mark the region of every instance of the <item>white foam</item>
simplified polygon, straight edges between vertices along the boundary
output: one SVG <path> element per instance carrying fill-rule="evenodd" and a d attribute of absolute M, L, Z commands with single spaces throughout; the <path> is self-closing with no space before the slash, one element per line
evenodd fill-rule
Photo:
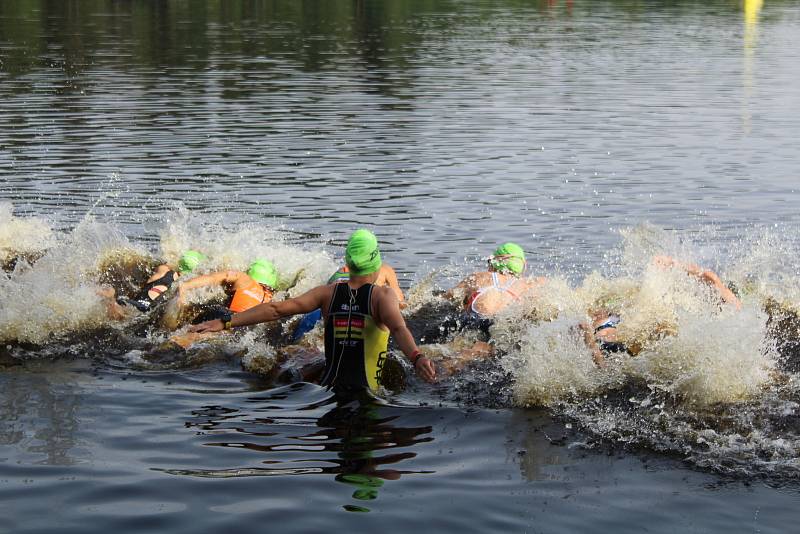
<path fill-rule="evenodd" d="M 38 256 L 54 244 L 54 234 L 49 224 L 41 218 L 33 217 L 17 217 L 13 215 L 13 207 L 10 203 L 0 202 L 0 266 L 17 257 Z"/>

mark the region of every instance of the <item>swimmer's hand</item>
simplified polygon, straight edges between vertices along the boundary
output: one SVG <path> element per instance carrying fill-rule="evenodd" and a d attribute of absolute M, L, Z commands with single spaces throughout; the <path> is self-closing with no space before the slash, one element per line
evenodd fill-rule
<path fill-rule="evenodd" d="M 213 320 L 205 321 L 205 322 L 194 325 L 189 328 L 189 332 L 196 333 L 203 333 L 218 332 L 224 330 L 224 325 L 221 319 L 215 319 Z"/>
<path fill-rule="evenodd" d="M 416 372 L 421 378 L 427 382 L 432 383 L 436 380 L 436 373 L 434 364 L 431 360 L 424 356 L 419 356 L 416 362 L 414 367 Z"/>

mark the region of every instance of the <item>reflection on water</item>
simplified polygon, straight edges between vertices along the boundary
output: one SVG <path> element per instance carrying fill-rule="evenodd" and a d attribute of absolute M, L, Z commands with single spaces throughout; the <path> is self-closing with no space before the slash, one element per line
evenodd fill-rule
<path fill-rule="evenodd" d="M 743 128 L 746 134 L 751 134 L 751 122 L 750 101 L 753 95 L 754 75 L 754 57 L 757 45 L 759 13 L 763 4 L 763 0 L 744 0 L 744 31 L 743 48 L 744 52 L 743 67 L 743 82 L 744 86 L 743 109 Z"/>
<path fill-rule="evenodd" d="M 554 468 L 570 462 L 561 446 L 568 444 L 572 437 L 568 433 L 563 424 L 554 422 L 550 416 L 545 411 L 519 410 L 512 413 L 506 429 L 508 437 L 506 441 L 508 457 L 513 461 L 518 463 L 521 475 L 527 480 L 531 482 L 554 478 Z"/>
<path fill-rule="evenodd" d="M 410 452 L 383 453 L 398 448 L 412 447 L 419 442 L 433 441 L 432 437 L 419 437 L 432 432 L 432 427 L 401 427 L 394 423 L 400 416 L 396 415 L 382 416 L 380 408 L 376 405 L 366 405 L 359 403 L 350 403 L 336 407 L 319 419 L 318 423 L 323 429 L 309 437 L 313 439 L 326 439 L 337 438 L 340 442 L 331 449 L 337 452 L 336 467 L 325 472 L 336 473 L 335 480 L 355 487 L 352 498 L 364 501 L 376 499 L 384 480 L 396 480 L 405 474 L 433 473 L 429 471 L 412 471 L 381 467 L 395 464 L 416 457 L 416 453 Z M 354 511 L 369 511 L 362 506 L 349 505 L 347 509 Z"/>
<path fill-rule="evenodd" d="M 274 391 L 265 396 L 248 399 L 251 409 L 245 410 L 213 406 L 194 411 L 192 419 L 186 422 L 187 428 L 200 430 L 215 439 L 205 445 L 255 452 L 268 467 L 242 467 L 219 470 L 165 470 L 173 474 L 212 478 L 335 474 L 335 480 L 353 488 L 352 498 L 358 501 L 368 501 L 376 499 L 385 481 L 397 480 L 408 474 L 432 474 L 432 471 L 408 470 L 387 467 L 416 457 L 413 447 L 420 443 L 432 441 L 432 426 L 404 426 L 399 421 L 409 410 L 375 404 L 369 400 L 325 398 L 311 404 L 298 406 L 292 396 L 303 395 L 302 390 L 312 386 L 298 384 Z M 370 510 L 361 504 L 345 504 L 345 510 L 365 512 Z"/>
<path fill-rule="evenodd" d="M 72 465 L 80 461 L 85 453 L 79 449 L 76 436 L 80 428 L 83 392 L 79 376 L 58 365 L 54 367 L 47 365 L 44 370 L 38 371 L 18 368 L 0 373 L 0 463 L 11 458 L 41 465 Z"/>
<path fill-rule="evenodd" d="M 758 75 L 742 59 L 742 35 L 729 29 L 743 16 L 736 2 L 514 1 L 301 2 L 118 3 L 94 0 L 86 2 L 4 2 L 0 9 L 0 121 L 9 126 L 0 131 L 0 196 L 12 200 L 20 213 L 48 214 L 59 228 L 77 223 L 96 200 L 95 214 L 115 217 L 132 240 L 153 241 L 152 229 L 180 200 L 193 210 L 220 213 L 226 219 L 265 217 L 324 238 L 341 239 L 355 224 L 368 220 L 383 231 L 389 251 L 402 251 L 401 273 L 413 273 L 425 262 L 440 264 L 478 254 L 479 244 L 516 239 L 530 246 L 548 266 L 593 261 L 613 239 L 612 229 L 646 220 L 668 227 L 710 222 L 726 228 L 750 222 L 752 212 L 765 222 L 798 220 L 785 200 L 795 190 L 798 118 L 782 111 L 797 107 L 797 67 L 790 38 L 796 19 L 796 4 L 778 0 L 768 3 L 759 38 Z M 745 43 L 754 42 L 757 1 L 745 3 Z"/>

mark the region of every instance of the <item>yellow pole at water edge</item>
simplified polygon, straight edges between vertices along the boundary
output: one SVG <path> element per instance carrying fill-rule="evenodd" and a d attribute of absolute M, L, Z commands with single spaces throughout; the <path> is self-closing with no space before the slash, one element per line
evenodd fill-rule
<path fill-rule="evenodd" d="M 754 29 L 758 21 L 758 16 L 763 4 L 763 0 L 744 0 L 745 27 Z"/>
<path fill-rule="evenodd" d="M 743 71 L 743 91 L 742 114 L 743 128 L 745 133 L 749 134 L 751 127 L 751 112 L 749 108 L 750 100 L 753 90 L 753 76 L 754 50 L 756 45 L 758 17 L 763 4 L 763 0 L 744 0 L 743 10 L 744 14 Z"/>

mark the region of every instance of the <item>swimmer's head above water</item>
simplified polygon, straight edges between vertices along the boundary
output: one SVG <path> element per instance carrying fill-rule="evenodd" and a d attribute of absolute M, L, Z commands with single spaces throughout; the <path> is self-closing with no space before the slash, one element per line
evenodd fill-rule
<path fill-rule="evenodd" d="M 264 285 L 273 290 L 276 288 L 278 280 L 277 271 L 272 262 L 265 259 L 259 258 L 254 261 L 250 266 L 247 275 L 260 284 Z"/>
<path fill-rule="evenodd" d="M 521 275 L 525 269 L 526 263 L 524 250 L 518 245 L 511 242 L 503 244 L 496 249 L 489 260 L 489 264 L 490 270 L 505 274 Z"/>
<path fill-rule="evenodd" d="M 178 263 L 178 270 L 182 273 L 190 273 L 200 265 L 206 258 L 204 255 L 197 251 L 191 250 L 187 250 L 181 257 Z"/>
<path fill-rule="evenodd" d="M 345 257 L 346 264 L 352 276 L 362 276 L 371 274 L 380 270 L 382 261 L 377 239 L 373 233 L 365 229 L 360 229 L 353 232 L 348 241 Z"/>

